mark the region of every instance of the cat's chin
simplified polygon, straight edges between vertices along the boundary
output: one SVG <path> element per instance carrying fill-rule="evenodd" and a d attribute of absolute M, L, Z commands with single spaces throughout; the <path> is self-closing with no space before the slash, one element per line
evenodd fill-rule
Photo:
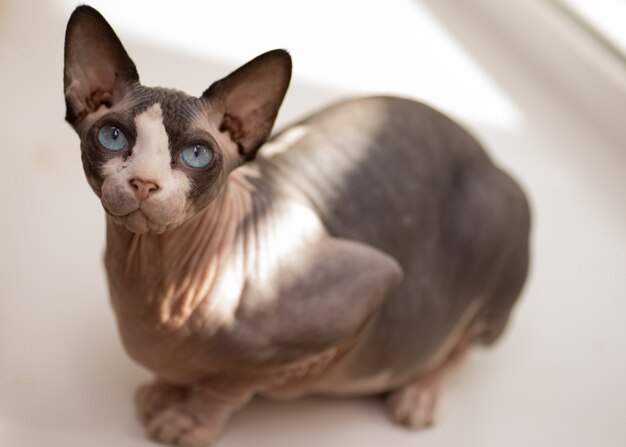
<path fill-rule="evenodd" d="M 150 231 L 158 234 L 163 233 L 167 227 L 166 225 L 159 225 L 149 220 L 142 210 L 138 209 L 125 216 L 113 216 L 115 222 L 125 226 L 130 231 L 137 234 L 144 234 L 150 232 Z"/>
<path fill-rule="evenodd" d="M 126 216 L 124 223 L 128 230 L 138 234 L 142 234 L 147 233 L 150 229 L 149 222 L 146 216 L 141 210 L 138 209 Z"/>

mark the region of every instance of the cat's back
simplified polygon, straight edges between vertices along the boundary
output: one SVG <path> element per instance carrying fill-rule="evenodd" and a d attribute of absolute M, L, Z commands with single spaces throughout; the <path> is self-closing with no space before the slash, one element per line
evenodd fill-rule
<path fill-rule="evenodd" d="M 277 134 L 261 151 L 262 158 L 257 162 L 275 188 L 299 196 L 313 207 L 333 235 L 361 241 L 379 248 L 403 261 L 410 255 L 405 249 L 412 239 L 434 224 L 437 212 L 460 171 L 467 170 L 473 165 L 492 165 L 480 145 L 463 129 L 444 115 L 426 105 L 410 100 L 392 97 L 367 97 L 340 102 L 309 117 Z"/>

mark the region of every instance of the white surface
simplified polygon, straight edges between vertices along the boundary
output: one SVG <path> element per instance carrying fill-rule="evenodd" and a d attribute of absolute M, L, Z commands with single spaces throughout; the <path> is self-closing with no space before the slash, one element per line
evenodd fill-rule
<path fill-rule="evenodd" d="M 530 195 L 534 210 L 533 263 L 530 281 L 507 334 L 494 350 L 476 352 L 446 391 L 437 427 L 424 433 L 410 433 L 389 424 L 377 399 L 308 399 L 291 403 L 256 401 L 233 419 L 218 446 L 381 446 L 622 446 L 626 444 L 626 324 L 626 211 L 625 142 L 599 131 L 581 107 L 526 61 L 526 55 L 496 27 L 452 0 L 365 2 L 284 2 L 282 9 L 273 1 L 187 2 L 128 2 L 92 1 L 110 19 L 134 59 L 145 84 L 172 86 L 198 94 L 215 79 L 262 51 L 278 46 L 290 49 L 295 61 L 294 80 L 279 122 L 285 123 L 328 101 L 353 93 L 389 92 L 424 99 L 463 121 L 486 143 L 494 157 L 520 180 Z M 0 181 L 0 375 L 0 446 L 148 446 L 130 405 L 134 387 L 150 375 L 130 361 L 122 351 L 107 297 L 101 262 L 104 226 L 102 209 L 83 178 L 77 138 L 63 121 L 62 52 L 64 26 L 73 5 L 61 0 L 47 2 L 0 0 L 0 131 L 3 160 Z"/>
<path fill-rule="evenodd" d="M 626 27 L 624 26 L 626 22 L 626 2 L 623 0 L 594 0 L 593 2 L 582 0 L 559 0 L 572 9 L 578 16 L 584 20 L 599 33 L 626 54 Z"/>

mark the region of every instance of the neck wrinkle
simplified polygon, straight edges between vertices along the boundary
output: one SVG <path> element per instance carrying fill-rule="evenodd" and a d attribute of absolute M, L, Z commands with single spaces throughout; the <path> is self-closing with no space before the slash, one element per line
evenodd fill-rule
<path fill-rule="evenodd" d="M 253 187 L 244 177 L 236 172 L 230 175 L 223 189 L 207 208 L 179 226 L 162 234 L 134 234 L 110 221 L 107 225 L 117 227 L 117 231 L 108 231 L 108 246 L 122 243 L 125 269 L 123 278 L 114 278 L 125 282 L 142 282 L 137 296 L 141 301 L 140 306 L 148 306 L 156 312 L 160 324 L 175 330 L 185 323 L 200 303 L 209 298 L 209 308 L 230 308 L 234 304 L 224 302 L 235 298 L 220 296 L 222 291 L 217 288 L 222 268 L 228 262 L 244 275 L 247 262 L 246 249 L 250 235 L 248 231 L 240 231 L 242 223 L 249 222 L 253 207 L 252 200 Z"/>

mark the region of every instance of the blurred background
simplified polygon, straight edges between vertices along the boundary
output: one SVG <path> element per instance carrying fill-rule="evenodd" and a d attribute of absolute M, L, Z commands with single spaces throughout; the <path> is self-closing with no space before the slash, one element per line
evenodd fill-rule
<path fill-rule="evenodd" d="M 278 128 L 332 101 L 349 96 L 378 93 L 401 95 L 428 102 L 464 124 L 486 145 L 493 158 L 516 177 L 529 194 L 534 211 L 533 264 L 526 290 L 504 339 L 492 350 L 474 352 L 446 390 L 437 425 L 424 433 L 410 433 L 388 423 L 378 398 L 336 400 L 312 398 L 286 404 L 258 400 L 234 417 L 219 446 L 461 446 L 626 446 L 626 177 L 626 6 L 623 0 L 420 0 L 214 1 L 94 0 L 89 3 L 101 11 L 117 32 L 137 66 L 144 85 L 174 87 L 198 96 L 206 87 L 256 55 L 273 48 L 288 48 L 294 60 L 294 78 L 278 121 Z M 104 213 L 82 176 L 78 138 L 63 120 L 62 68 L 64 27 L 76 1 L 0 0 L 0 207 L 0 445 L 4 447 L 45 446 L 150 446 L 134 416 L 131 397 L 136 385 L 150 376 L 124 355 L 109 305 L 101 260 L 104 243 Z"/>

